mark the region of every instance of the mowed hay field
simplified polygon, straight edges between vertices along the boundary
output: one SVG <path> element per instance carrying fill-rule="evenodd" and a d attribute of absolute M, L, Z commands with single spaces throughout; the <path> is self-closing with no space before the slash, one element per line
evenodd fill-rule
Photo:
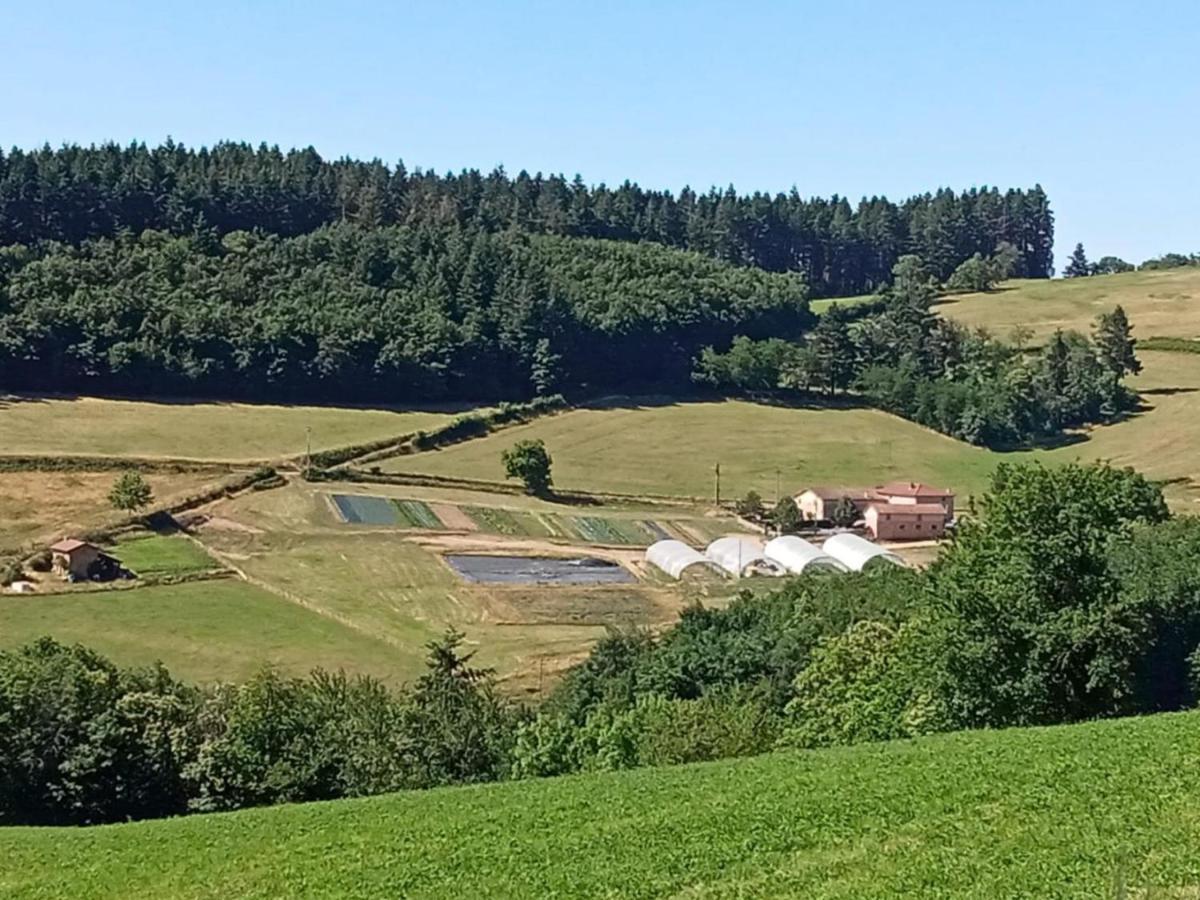
<path fill-rule="evenodd" d="M 1200 886 L 1200 713 L 1186 713 L 1051 728 L 962 733 L 908 741 L 692 765 L 468 787 L 90 828 L 0 828 L 0 893 L 9 898 L 128 897 L 214 898 L 535 897 L 875 898 L 906 897 L 1193 897 Z"/>
<path fill-rule="evenodd" d="M 114 471 L 74 472 L 30 471 L 0 472 L 0 548 L 14 548 L 37 542 L 49 542 L 79 532 L 87 532 L 110 520 L 127 518 L 128 514 L 117 514 L 106 497 L 120 472 Z M 156 503 L 167 502 L 200 493 L 232 477 L 229 472 L 193 472 L 171 473 L 149 472 L 145 476 L 153 491 Z"/>
<path fill-rule="evenodd" d="M 240 461 L 266 460 L 303 454 L 306 448 L 306 428 L 311 428 L 313 451 L 355 444 L 432 428 L 449 421 L 454 413 L 205 402 L 147 402 L 90 398 L 67 399 L 0 396 L 0 454 L 121 456 Z"/>
<path fill-rule="evenodd" d="M 733 400 L 717 402 L 685 402 L 574 410 L 441 450 L 394 458 L 382 464 L 385 470 L 504 481 L 500 452 L 521 438 L 541 438 L 552 454 L 555 485 L 564 488 L 643 495 L 714 496 L 714 466 L 720 462 L 723 498 L 739 496 L 752 489 L 773 500 L 778 480 L 785 492 L 810 485 L 873 484 L 894 478 L 916 478 L 968 491 L 981 489 L 991 465 L 989 454 L 894 416 L 871 409 L 796 408 Z"/>
<path fill-rule="evenodd" d="M 65 643 L 83 643 L 123 665 L 146 665 L 162 660 L 176 677 L 195 682 L 244 680 L 264 665 L 274 665 L 287 674 L 302 675 L 317 667 L 372 675 L 395 685 L 418 671 L 396 649 L 375 635 L 350 628 L 237 579 L 221 579 L 125 589 L 0 597 L 0 647 L 14 647 L 47 635 Z"/>
<path fill-rule="evenodd" d="M 1192 509 L 1200 493 L 1200 354 L 1141 351 L 1145 371 L 1129 383 L 1143 394 L 1144 408 L 1124 421 L 1088 430 L 1077 441 L 1051 450 L 998 453 L 970 446 L 876 410 L 791 408 L 736 401 L 668 403 L 576 410 L 442 450 L 396 458 L 383 465 L 395 471 L 503 480 L 500 452 L 520 438 L 542 438 L 553 456 L 555 482 L 563 487 L 629 493 L 711 497 L 714 489 L 713 465 L 721 462 L 723 495 L 728 498 L 753 489 L 773 500 L 777 479 L 786 493 L 814 485 L 869 485 L 896 478 L 922 480 L 968 495 L 981 493 L 997 462 L 1038 459 L 1048 463 L 1100 459 L 1135 467 L 1154 478 L 1172 482 L 1165 490 L 1176 507 Z M 1095 316 L 1123 304 L 1139 338 L 1200 336 L 1200 268 L 1069 280 L 1010 282 L 994 293 L 956 296 L 939 303 L 938 312 L 971 325 L 983 326 L 1004 339 L 1018 323 L 1030 327 L 1039 341 L 1059 327 L 1088 331 Z"/>
<path fill-rule="evenodd" d="M 1035 339 L 1043 339 L 1059 328 L 1089 332 L 1095 318 L 1119 304 L 1124 306 L 1134 326 L 1136 336 L 1143 339 L 1155 336 L 1200 338 L 1200 268 L 1186 267 L 1157 271 L 1134 272 L 1105 276 L 1070 279 L 1010 281 L 990 294 L 966 294 L 944 298 L 935 308 L 941 314 L 969 325 L 986 327 L 998 338 L 1007 339 L 1015 325 L 1024 325 L 1033 331 Z"/>

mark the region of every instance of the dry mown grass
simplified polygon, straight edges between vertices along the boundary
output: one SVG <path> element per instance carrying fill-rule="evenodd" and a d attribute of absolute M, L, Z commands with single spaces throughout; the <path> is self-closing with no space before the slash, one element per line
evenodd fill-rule
<path fill-rule="evenodd" d="M 11 548 L 56 540 L 64 536 L 89 531 L 126 516 L 115 512 L 108 502 L 107 495 L 118 473 L 109 472 L 0 472 L 0 548 Z M 153 490 L 156 503 L 181 499 L 218 484 L 230 476 L 226 473 L 150 473 L 146 477 Z"/>

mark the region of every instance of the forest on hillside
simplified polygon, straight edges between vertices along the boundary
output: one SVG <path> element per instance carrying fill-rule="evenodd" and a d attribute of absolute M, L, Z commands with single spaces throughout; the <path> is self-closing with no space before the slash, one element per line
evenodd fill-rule
<path fill-rule="evenodd" d="M 655 191 L 627 181 L 615 187 L 587 185 L 581 177 L 471 170 L 443 175 L 375 161 L 325 160 L 311 148 L 282 152 L 277 148 L 228 142 L 194 150 L 170 141 L 160 146 L 103 144 L 0 153 L 0 246 L 55 241 L 77 244 L 87 239 L 153 229 L 179 236 L 214 228 L 217 234 L 255 230 L 291 238 L 340 221 L 365 227 L 433 225 L 660 244 L 695 251 L 728 263 L 773 271 L 803 273 L 814 296 L 846 296 L 872 292 L 887 282 L 892 268 L 903 253 L 918 254 L 941 280 L 974 254 L 991 255 L 1003 241 L 1018 249 L 1014 273 L 1018 277 L 1047 277 L 1052 273 L 1053 217 L 1044 189 L 973 188 L 959 193 L 943 188 L 896 202 L 883 197 L 803 197 L 795 187 L 786 193 L 738 193 L 733 189 Z"/>
<path fill-rule="evenodd" d="M 732 266 L 701 255 L 658 246 L 464 228 L 454 225 L 391 226 L 371 229 L 340 223 L 295 237 L 237 231 L 219 237 L 211 229 L 182 237 L 155 230 L 84 241 L 79 247 L 60 243 L 0 248 L 0 384 L 12 389 L 229 396 L 278 400 L 291 398 L 396 402 L 446 399 L 508 399 L 573 390 L 688 390 L 693 359 L 705 345 L 725 346 L 737 334 L 798 338 L 812 321 L 801 276 Z"/>

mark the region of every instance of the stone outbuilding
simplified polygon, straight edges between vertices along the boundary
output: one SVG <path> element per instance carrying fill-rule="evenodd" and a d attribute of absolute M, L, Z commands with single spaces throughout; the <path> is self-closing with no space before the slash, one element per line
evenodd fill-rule
<path fill-rule="evenodd" d="M 87 542 L 75 539 L 65 539 L 54 544 L 49 548 L 52 555 L 52 571 L 65 578 L 76 580 L 87 579 L 90 567 L 102 557 L 103 553 L 99 548 Z"/>

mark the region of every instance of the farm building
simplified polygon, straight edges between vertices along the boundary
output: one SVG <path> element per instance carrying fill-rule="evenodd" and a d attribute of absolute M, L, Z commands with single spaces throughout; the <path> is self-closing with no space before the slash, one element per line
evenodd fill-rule
<path fill-rule="evenodd" d="M 713 541 L 706 549 L 705 555 L 723 569 L 736 577 L 747 575 L 759 575 L 778 576 L 784 574 L 784 568 L 778 563 L 765 557 L 763 542 L 755 538 L 740 536 L 726 536 Z"/>
<path fill-rule="evenodd" d="M 876 539 L 893 540 L 937 539 L 944 536 L 946 528 L 946 514 L 943 506 L 939 503 L 917 504 L 885 503 L 873 503 L 868 508 L 864 516 L 866 527 Z"/>
<path fill-rule="evenodd" d="M 687 572 L 695 567 L 708 571 L 725 572 L 715 562 L 693 548 L 677 540 L 666 539 L 657 542 L 648 547 L 645 553 L 646 560 L 673 578 L 680 579 Z"/>
<path fill-rule="evenodd" d="M 929 539 L 943 537 L 947 525 L 954 519 L 954 495 L 950 491 L 915 482 L 891 482 L 867 490 L 844 488 L 810 488 L 795 497 L 803 518 L 813 521 L 823 521 L 831 518 L 834 505 L 845 498 L 854 503 L 871 534 L 877 539 L 896 540 Z"/>
<path fill-rule="evenodd" d="M 873 492 L 874 497 L 891 505 L 899 505 L 922 506 L 937 505 L 941 506 L 946 522 L 954 518 L 954 494 L 950 491 L 915 482 L 892 482 L 875 488 Z"/>
<path fill-rule="evenodd" d="M 818 547 L 803 539 L 792 535 L 783 535 L 770 540 L 764 548 L 764 553 L 767 558 L 777 563 L 789 572 L 800 574 L 807 570 L 842 572 L 846 571 L 846 567 L 841 563 Z"/>
<path fill-rule="evenodd" d="M 52 555 L 52 570 L 64 578 L 83 579 L 87 577 L 89 568 L 104 555 L 100 549 L 89 543 L 75 539 L 65 539 L 54 544 L 49 548 Z"/>
<path fill-rule="evenodd" d="M 853 502 L 860 512 L 864 512 L 871 499 L 870 492 L 865 490 L 839 487 L 814 487 L 803 491 L 794 498 L 802 515 L 806 520 L 815 521 L 827 520 L 834 505 L 841 499 L 848 499 Z"/>
<path fill-rule="evenodd" d="M 877 561 L 885 561 L 892 564 L 903 566 L 904 562 L 899 556 L 870 541 L 851 533 L 836 534 L 822 544 L 823 551 L 853 571 L 864 571 L 868 565 L 877 564 Z"/>

